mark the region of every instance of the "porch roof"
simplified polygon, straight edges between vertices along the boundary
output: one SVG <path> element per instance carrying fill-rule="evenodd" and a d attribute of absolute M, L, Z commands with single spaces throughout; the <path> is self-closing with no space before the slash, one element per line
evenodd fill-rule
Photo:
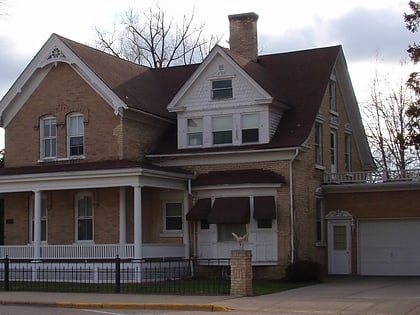
<path fill-rule="evenodd" d="M 6 168 L 0 169 L 0 193 L 26 191 L 94 188 L 111 187 L 136 186 L 147 186 L 183 190 L 187 188 L 187 181 L 193 178 L 192 174 L 188 172 L 174 168 L 164 168 L 149 164 L 134 161 L 122 160 L 103 161 L 82 163 L 70 160 L 66 163 L 55 164 L 54 162 L 32 166 L 13 168 Z"/>

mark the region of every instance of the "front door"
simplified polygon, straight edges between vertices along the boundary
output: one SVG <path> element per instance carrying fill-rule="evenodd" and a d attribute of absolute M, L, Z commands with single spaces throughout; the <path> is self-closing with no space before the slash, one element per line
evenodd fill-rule
<path fill-rule="evenodd" d="M 328 263 L 329 261 L 328 270 L 329 274 L 345 275 L 351 273 L 351 227 L 350 220 L 342 220 L 336 221 L 331 219 L 328 223 Z"/>

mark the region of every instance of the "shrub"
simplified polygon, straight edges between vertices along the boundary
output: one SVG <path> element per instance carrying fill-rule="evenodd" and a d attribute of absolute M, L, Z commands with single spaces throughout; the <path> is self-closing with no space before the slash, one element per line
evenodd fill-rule
<path fill-rule="evenodd" d="M 308 260 L 298 261 L 292 264 L 289 264 L 286 270 L 286 276 L 287 280 L 291 281 L 300 282 L 317 282 L 321 281 L 322 271 L 322 267 L 320 263 L 315 262 Z"/>

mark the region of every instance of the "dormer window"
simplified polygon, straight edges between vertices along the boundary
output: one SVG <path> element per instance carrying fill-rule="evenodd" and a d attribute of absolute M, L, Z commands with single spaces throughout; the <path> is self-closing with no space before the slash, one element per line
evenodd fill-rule
<path fill-rule="evenodd" d="M 203 143 L 203 122 L 202 118 L 194 118 L 192 119 L 188 119 L 187 122 L 187 128 L 188 146 L 201 146 Z"/>
<path fill-rule="evenodd" d="M 213 140 L 213 144 L 231 144 L 232 142 L 233 119 L 233 117 L 231 116 L 220 116 L 216 117 L 212 117 L 212 128 Z"/>
<path fill-rule="evenodd" d="M 212 87 L 212 99 L 215 100 L 221 99 L 232 98 L 233 96 L 232 79 L 226 79 L 222 80 L 217 80 L 211 81 Z"/>
<path fill-rule="evenodd" d="M 241 116 L 242 136 L 242 143 L 247 143 L 258 142 L 259 140 L 259 114 L 257 113 L 253 113 L 249 114 L 244 114 Z"/>

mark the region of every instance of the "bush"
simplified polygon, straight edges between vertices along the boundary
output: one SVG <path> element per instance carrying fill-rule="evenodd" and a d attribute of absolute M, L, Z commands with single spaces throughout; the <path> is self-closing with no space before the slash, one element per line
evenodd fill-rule
<path fill-rule="evenodd" d="M 317 282 L 321 281 L 322 271 L 322 267 L 320 263 L 315 262 L 308 260 L 303 261 L 298 261 L 294 263 L 289 265 L 286 269 L 286 276 L 287 280 L 291 281 L 300 282 Z"/>

